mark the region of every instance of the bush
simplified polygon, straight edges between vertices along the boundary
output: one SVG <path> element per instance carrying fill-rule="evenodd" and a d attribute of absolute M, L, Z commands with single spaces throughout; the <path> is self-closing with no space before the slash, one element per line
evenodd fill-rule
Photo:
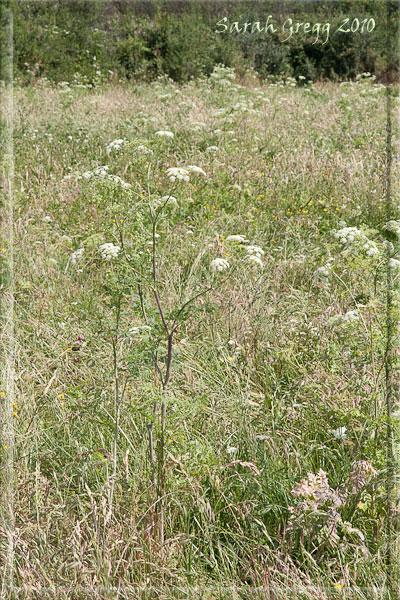
<path fill-rule="evenodd" d="M 341 0 L 337 2 L 308 3 L 288 2 L 283 6 L 271 0 L 263 4 L 263 9 L 251 3 L 241 2 L 230 7 L 228 3 L 218 2 L 215 6 L 183 0 L 179 2 L 154 3 L 89 1 L 85 0 L 60 2 L 53 0 L 38 3 L 23 3 L 13 0 L 9 4 L 14 12 L 14 53 L 15 73 L 27 82 L 36 77 L 46 77 L 55 81 L 70 80 L 76 72 L 91 80 L 97 78 L 99 69 L 104 75 L 111 71 L 127 78 L 137 77 L 150 78 L 165 74 L 178 82 L 211 73 L 214 66 L 221 63 L 244 71 L 246 67 L 254 67 L 263 78 L 268 75 L 289 76 L 303 76 L 309 78 L 350 78 L 361 72 L 369 71 L 385 78 L 389 72 L 392 79 L 398 75 L 398 3 L 364 0 Z M 275 33 L 215 33 L 217 22 L 225 15 L 229 22 L 265 22 L 266 14 L 272 14 L 275 22 L 291 16 L 294 22 L 331 23 L 331 31 L 327 43 L 321 38 L 315 43 L 315 34 L 294 34 L 288 42 L 280 27 Z M 361 19 L 375 17 L 376 27 L 370 34 L 336 32 L 337 27 L 345 17 Z"/>

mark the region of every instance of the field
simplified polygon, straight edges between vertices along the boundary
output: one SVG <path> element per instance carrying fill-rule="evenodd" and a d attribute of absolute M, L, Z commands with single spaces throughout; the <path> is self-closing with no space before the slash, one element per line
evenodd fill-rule
<path fill-rule="evenodd" d="M 367 74 L 343 84 L 296 81 L 261 83 L 251 71 L 240 81 L 230 69 L 218 67 L 210 77 L 179 85 L 164 77 L 150 84 L 118 83 L 88 87 L 84 80 L 54 85 L 46 81 L 14 90 L 14 259 L 16 388 L 13 400 L 14 454 L 14 592 L 3 587 L 3 598 L 188 598 L 349 599 L 396 598 L 387 570 L 387 437 L 385 391 L 388 314 L 397 315 L 397 291 L 387 312 L 387 270 L 394 285 L 400 274 L 397 174 L 392 183 L 393 203 L 386 202 L 387 98 L 385 88 Z M 0 448 L 6 462 L 9 448 Z M 12 249 L 4 248 L 3 263 Z"/>

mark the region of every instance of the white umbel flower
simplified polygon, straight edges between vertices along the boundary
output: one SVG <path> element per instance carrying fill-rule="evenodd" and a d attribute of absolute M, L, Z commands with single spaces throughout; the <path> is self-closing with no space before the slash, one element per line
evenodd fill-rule
<path fill-rule="evenodd" d="M 196 174 L 200 174 L 206 176 L 206 174 L 203 169 L 197 166 L 192 165 L 188 165 L 190 166 L 187 166 L 187 170 Z"/>
<path fill-rule="evenodd" d="M 360 230 L 354 227 L 345 227 L 338 230 L 333 233 L 334 237 L 340 240 L 341 244 L 348 244 L 353 242 L 357 239 L 360 239 L 363 235 Z"/>
<path fill-rule="evenodd" d="M 346 435 L 346 427 L 344 426 L 331 431 L 332 434 L 336 439 L 341 440 L 345 440 L 347 436 Z"/>
<path fill-rule="evenodd" d="M 397 259 L 391 258 L 388 262 L 389 269 L 390 268 L 394 270 L 400 271 L 400 261 Z"/>
<path fill-rule="evenodd" d="M 178 206 L 178 202 L 175 196 L 167 195 L 160 198 L 158 198 L 154 199 L 153 203 L 155 207 L 157 207 L 161 205 L 172 205 L 176 207 Z"/>
<path fill-rule="evenodd" d="M 355 322 L 359 320 L 359 312 L 356 308 L 355 310 L 351 310 L 347 312 L 342 316 L 341 321 L 345 324 Z"/>
<path fill-rule="evenodd" d="M 329 280 L 331 269 L 331 265 L 332 264 L 328 263 L 325 265 L 320 267 L 314 272 L 313 277 L 315 282 L 320 283 L 328 288 L 329 284 Z"/>
<path fill-rule="evenodd" d="M 244 243 L 247 241 L 244 235 L 238 234 L 232 234 L 234 235 L 229 235 L 226 239 L 227 242 L 231 241 L 232 242 L 240 243 Z"/>
<path fill-rule="evenodd" d="M 252 263 L 257 265 L 261 267 L 262 269 L 264 265 L 260 256 L 260 255 L 255 254 L 251 254 L 246 257 L 248 261 L 252 262 Z"/>
<path fill-rule="evenodd" d="M 249 255 L 255 255 L 260 257 L 264 255 L 264 250 L 258 246 L 250 245 L 252 246 L 246 246 L 246 250 Z"/>
<path fill-rule="evenodd" d="M 116 139 L 112 141 L 106 146 L 106 150 L 107 154 L 108 154 L 113 151 L 117 151 L 126 143 L 126 139 Z"/>
<path fill-rule="evenodd" d="M 120 251 L 120 247 L 111 243 L 105 243 L 99 247 L 99 251 L 103 259 L 108 261 L 112 259 L 117 257 Z"/>
<path fill-rule="evenodd" d="M 229 264 L 227 260 L 222 258 L 215 258 L 210 264 L 210 268 L 213 273 L 217 271 L 223 271 L 228 269 L 229 268 Z"/>
<path fill-rule="evenodd" d="M 363 249 L 366 253 L 367 256 L 376 256 L 380 254 L 379 248 L 377 247 L 376 243 L 370 240 L 366 240 L 364 244 L 363 245 Z"/>
<path fill-rule="evenodd" d="M 101 177 L 103 178 L 108 176 L 108 172 L 109 168 L 108 166 L 101 166 L 97 167 L 92 171 L 83 172 L 82 177 L 88 180 L 92 179 L 94 177 Z"/>
<path fill-rule="evenodd" d="M 119 176 L 113 175 L 109 174 L 111 175 L 108 175 L 107 179 L 115 183 L 120 185 L 122 188 L 127 189 L 131 188 L 131 184 L 128 183 L 121 179 Z"/>
<path fill-rule="evenodd" d="M 167 174 L 171 182 L 175 182 L 175 180 L 182 180 L 186 182 L 189 182 L 189 173 L 188 169 L 184 168 L 177 167 L 167 168 Z"/>
<path fill-rule="evenodd" d="M 345 247 L 345 252 L 353 252 L 365 254 L 367 256 L 371 257 L 380 255 L 380 251 L 376 243 L 368 238 L 362 231 L 354 227 L 345 227 L 333 232 L 334 237 L 338 239 L 341 244 Z M 393 221 L 392 223 L 397 223 Z"/>
<path fill-rule="evenodd" d="M 119 185 L 125 189 L 129 189 L 131 186 L 130 184 L 124 181 L 118 176 L 108 173 L 109 167 L 107 166 L 98 166 L 93 171 L 89 171 L 82 174 L 82 177 L 87 180 L 91 180 L 93 178 L 99 178 L 103 180 L 110 181 Z"/>
<path fill-rule="evenodd" d="M 146 145 L 141 144 L 137 146 L 136 151 L 136 152 L 146 154 L 153 154 L 153 151 L 145 146 Z"/>
<path fill-rule="evenodd" d="M 169 131 L 165 131 L 161 130 L 155 133 L 155 135 L 157 135 L 161 137 L 164 137 L 173 138 L 174 136 L 173 132 Z"/>
<path fill-rule="evenodd" d="M 80 248 L 78 249 L 72 253 L 69 259 L 71 264 L 73 264 L 73 265 L 80 261 L 83 257 L 84 251 L 86 249 L 82 248 Z"/>
<path fill-rule="evenodd" d="M 393 233 L 399 238 L 400 238 L 400 221 L 398 220 L 390 220 L 385 224 L 384 229 Z"/>

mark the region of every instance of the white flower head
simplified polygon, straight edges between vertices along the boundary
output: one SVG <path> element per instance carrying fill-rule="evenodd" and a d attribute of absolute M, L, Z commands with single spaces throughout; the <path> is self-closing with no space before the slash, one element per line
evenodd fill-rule
<path fill-rule="evenodd" d="M 341 318 L 341 322 L 344 324 L 352 323 L 353 322 L 357 322 L 359 319 L 359 313 L 358 309 L 354 309 L 356 310 L 351 310 L 345 313 Z"/>
<path fill-rule="evenodd" d="M 141 144 L 137 146 L 136 151 L 137 152 L 145 154 L 153 154 L 153 151 L 145 146 L 146 145 Z"/>
<path fill-rule="evenodd" d="M 264 265 L 260 256 L 261 255 L 255 254 L 251 254 L 246 256 L 247 260 L 254 264 L 255 264 L 261 267 L 262 269 Z"/>
<path fill-rule="evenodd" d="M 190 166 L 187 166 L 187 170 L 196 174 L 201 174 L 205 176 L 206 176 L 206 174 L 203 169 L 197 166 L 192 165 L 188 165 Z"/>
<path fill-rule="evenodd" d="M 344 250 L 346 253 L 351 252 L 361 253 L 371 257 L 380 255 L 380 251 L 376 243 L 368 238 L 362 231 L 354 227 L 345 227 L 334 232 L 333 234 L 345 248 Z"/>
<path fill-rule="evenodd" d="M 334 237 L 340 240 L 340 242 L 344 245 L 354 242 L 357 239 L 361 238 L 363 235 L 360 230 L 354 227 L 345 227 L 338 230 L 333 233 Z"/>
<path fill-rule="evenodd" d="M 332 264 L 328 263 L 325 265 L 320 267 L 314 272 L 313 277 L 315 282 L 320 283 L 327 287 L 328 285 L 329 287 L 329 280 L 331 269 L 331 265 Z"/>
<path fill-rule="evenodd" d="M 155 135 L 157 135 L 161 137 L 173 138 L 174 137 L 174 133 L 170 131 L 166 131 L 160 130 L 155 133 Z"/>
<path fill-rule="evenodd" d="M 210 268 L 213 273 L 217 271 L 223 271 L 228 269 L 230 265 L 229 264 L 227 260 L 222 258 L 215 258 L 210 264 Z"/>
<path fill-rule="evenodd" d="M 251 246 L 246 246 L 246 250 L 249 255 L 255 255 L 260 257 L 264 255 L 264 251 L 261 247 L 253 245 L 249 245 Z"/>
<path fill-rule="evenodd" d="M 106 179 L 121 186 L 122 188 L 127 189 L 131 188 L 131 184 L 128 183 L 121 179 L 119 176 L 113 175 L 110 174 Z"/>
<path fill-rule="evenodd" d="M 94 177 L 106 177 L 108 174 L 109 167 L 104 165 L 102 166 L 97 167 L 92 171 L 83 172 L 82 177 L 88 180 L 92 179 Z"/>
<path fill-rule="evenodd" d="M 171 182 L 175 182 L 176 179 L 182 181 L 189 182 L 189 173 L 188 169 L 179 167 L 173 167 L 167 169 L 167 174 Z"/>
<path fill-rule="evenodd" d="M 392 258 L 388 261 L 388 267 L 394 270 L 400 271 L 400 260 Z"/>
<path fill-rule="evenodd" d="M 400 221 L 398 220 L 391 220 L 387 222 L 383 228 L 387 231 L 389 231 L 393 233 L 398 237 L 396 238 L 400 238 Z"/>
<path fill-rule="evenodd" d="M 106 166 L 99 166 L 92 171 L 86 172 L 81 175 L 85 179 L 90 180 L 95 177 L 103 180 L 110 181 L 119 185 L 125 189 L 129 189 L 131 186 L 130 184 L 122 180 L 119 176 L 113 175 L 108 173 L 110 167 Z"/>
<path fill-rule="evenodd" d="M 336 439 L 341 440 L 345 440 L 347 436 L 346 435 L 346 428 L 347 427 L 343 426 L 331 431 L 332 434 Z"/>
<path fill-rule="evenodd" d="M 170 195 L 167 195 L 160 198 L 158 198 L 154 199 L 153 203 L 155 207 L 161 206 L 163 205 L 168 206 L 168 205 L 176 207 L 178 206 L 178 202 L 176 198 L 175 197 Z"/>
<path fill-rule="evenodd" d="M 103 259 L 108 261 L 112 259 L 117 257 L 120 251 L 120 246 L 115 245 L 112 243 L 105 243 L 99 247 L 99 251 Z"/>
<path fill-rule="evenodd" d="M 82 248 L 79 248 L 71 254 L 69 259 L 70 263 L 74 265 L 75 264 L 83 258 L 84 250 L 86 249 Z"/>
<path fill-rule="evenodd" d="M 112 141 L 106 146 L 106 150 L 107 154 L 108 154 L 113 151 L 117 151 L 126 143 L 126 139 L 116 139 Z"/>
<path fill-rule="evenodd" d="M 232 242 L 241 244 L 246 242 L 249 240 L 246 240 L 245 236 L 241 234 L 232 234 L 234 235 L 229 235 L 226 239 L 227 242 L 231 241 Z"/>

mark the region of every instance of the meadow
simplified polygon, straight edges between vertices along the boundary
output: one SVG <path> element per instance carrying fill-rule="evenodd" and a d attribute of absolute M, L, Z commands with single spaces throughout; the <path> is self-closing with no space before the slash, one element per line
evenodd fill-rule
<path fill-rule="evenodd" d="M 387 336 L 387 270 L 395 283 L 400 275 L 397 174 L 393 184 L 392 214 L 386 199 L 387 90 L 367 73 L 347 83 L 313 83 L 303 78 L 261 82 L 251 70 L 240 79 L 232 69 L 219 66 L 210 75 L 180 85 L 163 76 L 151 83 L 124 82 L 89 84 L 82 78 L 56 84 L 43 80 L 14 90 L 14 249 L 16 394 L 14 401 L 14 591 L 3 590 L 3 598 L 188 598 L 349 599 L 396 598 L 387 568 L 387 437 L 385 391 Z"/>

